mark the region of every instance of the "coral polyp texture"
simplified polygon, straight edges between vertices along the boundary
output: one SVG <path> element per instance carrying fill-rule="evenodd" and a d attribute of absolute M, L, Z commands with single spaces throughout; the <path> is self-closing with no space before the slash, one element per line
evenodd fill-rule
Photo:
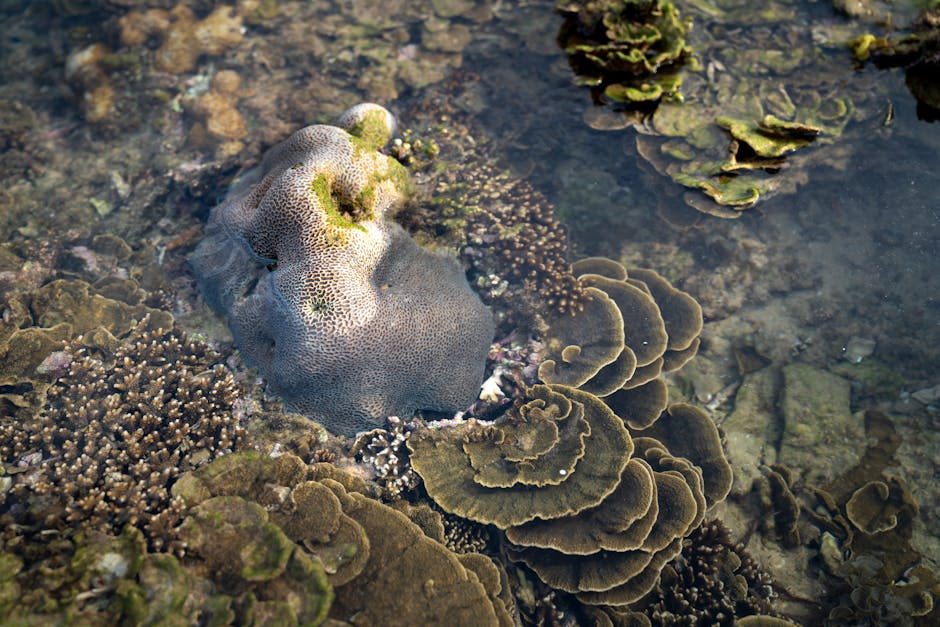
<path fill-rule="evenodd" d="M 417 409 L 455 413 L 475 401 L 494 328 L 491 314 L 470 288 L 456 259 L 422 248 L 390 217 L 406 197 L 409 184 L 406 171 L 398 162 L 378 151 L 394 133 L 394 117 L 380 105 L 360 104 L 343 114 L 335 126 L 317 125 L 304 128 L 270 150 L 261 164 L 260 180 L 251 190 L 238 192 L 212 212 L 204 240 L 190 258 L 207 302 L 226 316 L 242 355 L 260 369 L 272 391 L 282 396 L 290 408 L 310 416 L 334 432 L 349 434 L 383 425 L 387 416 L 411 416 Z"/>

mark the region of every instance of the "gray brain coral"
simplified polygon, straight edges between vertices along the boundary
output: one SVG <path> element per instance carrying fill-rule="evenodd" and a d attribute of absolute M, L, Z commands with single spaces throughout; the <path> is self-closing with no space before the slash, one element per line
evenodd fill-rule
<path fill-rule="evenodd" d="M 409 180 L 402 165 L 379 151 L 394 131 L 394 117 L 379 105 L 361 104 L 341 115 L 337 126 L 315 125 L 302 129 L 269 151 L 261 164 L 260 180 L 253 189 L 236 194 L 213 211 L 204 239 L 191 259 L 207 302 L 226 316 L 242 354 L 260 368 L 272 390 L 282 396 L 292 409 L 303 412 L 336 432 L 351 433 L 380 426 L 388 415 L 410 416 L 417 409 L 452 412 L 462 409 L 475 400 L 494 329 L 491 313 L 470 289 L 460 265 L 454 259 L 422 248 L 398 225 L 389 219 L 406 195 Z"/>

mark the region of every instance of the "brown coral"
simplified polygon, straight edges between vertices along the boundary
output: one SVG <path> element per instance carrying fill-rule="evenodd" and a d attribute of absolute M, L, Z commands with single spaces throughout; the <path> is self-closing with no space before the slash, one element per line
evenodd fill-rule
<path fill-rule="evenodd" d="M 621 421 L 597 399 L 585 393 L 561 386 L 536 386 L 529 391 L 526 404 L 489 428 L 471 421 L 451 429 L 431 430 L 415 433 L 409 441 L 414 469 L 423 478 L 425 487 L 432 499 L 446 511 L 480 522 L 504 528 L 540 518 L 557 518 L 598 504 L 615 490 L 632 450 L 632 443 Z M 570 472 L 578 465 L 578 472 Z"/>
<path fill-rule="evenodd" d="M 232 410 L 238 392 L 232 374 L 218 362 L 220 357 L 200 342 L 187 338 L 177 330 L 147 332 L 143 322 L 131 340 L 121 345 L 111 358 L 93 358 L 78 342 L 65 349 L 72 359 L 67 371 L 49 391 L 45 410 L 36 419 L 0 422 L 0 459 L 21 469 L 11 493 L 21 504 L 20 522 L 63 531 L 84 526 L 117 531 L 126 523 L 142 526 L 158 549 L 163 543 L 163 531 L 178 520 L 180 506 L 170 498 L 169 487 L 179 474 L 237 447 L 243 435 Z"/>
<path fill-rule="evenodd" d="M 515 179 L 491 166 L 482 164 L 464 173 L 468 187 L 456 183 L 462 192 L 459 200 L 466 213 L 466 245 L 461 255 L 469 263 L 478 287 L 493 300 L 497 299 L 544 314 L 553 313 L 564 314 L 581 310 L 582 290 L 568 269 L 568 243 L 564 227 L 555 219 L 552 207 L 544 197 L 523 181 Z M 442 191 L 455 183 L 449 183 Z"/>
<path fill-rule="evenodd" d="M 209 90 L 186 104 L 199 121 L 190 129 L 190 141 L 196 145 L 211 144 L 219 144 L 219 150 L 224 156 L 238 153 L 243 147 L 242 141 L 249 132 L 244 118 L 237 108 L 238 101 L 240 97 L 240 86 L 241 80 L 238 74 L 232 70 L 221 70 L 213 76 Z"/>
<path fill-rule="evenodd" d="M 160 71 L 178 74 L 188 72 L 195 68 L 199 57 L 204 54 L 218 55 L 238 45 L 243 40 L 242 17 L 234 7 L 223 5 L 217 7 L 204 18 L 200 18 L 182 1 L 171 10 L 153 9 L 132 11 L 119 18 L 121 42 L 127 46 L 140 46 L 153 37 L 159 38 L 161 43 L 154 57 L 154 67 Z"/>
<path fill-rule="evenodd" d="M 471 421 L 451 427 L 416 432 L 409 441 L 414 469 L 423 479 L 428 494 L 445 511 L 503 529 L 510 557 L 533 569 L 541 580 L 553 587 L 575 594 L 580 601 L 591 604 L 622 605 L 637 601 L 657 582 L 661 567 L 681 551 L 682 539 L 701 522 L 707 507 L 724 498 L 730 487 L 730 469 L 724 460 L 716 428 L 706 414 L 689 406 L 675 405 L 664 415 L 662 432 L 627 431 L 624 423 L 595 395 L 558 384 L 533 386 L 520 405 L 489 425 Z M 677 428 L 691 435 L 690 442 L 678 441 Z M 670 445 L 688 458 L 669 450 Z"/>
<path fill-rule="evenodd" d="M 664 383 L 658 378 L 662 372 L 678 369 L 697 353 L 703 321 L 701 308 L 691 296 L 675 288 L 655 271 L 640 269 L 628 270 L 613 260 L 602 258 L 588 258 L 572 263 L 572 272 L 579 277 L 585 296 L 582 310 L 566 316 L 555 316 L 547 319 L 548 328 L 542 339 L 545 346 L 538 372 L 539 379 L 545 382 L 574 386 L 599 396 L 633 428 L 642 429 L 653 423 L 666 407 L 668 400 Z"/>
<path fill-rule="evenodd" d="M 428 536 L 403 513 L 363 495 L 363 483 L 325 463 L 309 467 L 290 453 L 274 458 L 250 452 L 229 455 L 182 477 L 173 489 L 195 512 L 242 512 L 261 531 L 278 540 L 274 544 L 282 548 L 261 555 L 232 549 L 232 542 L 211 546 L 200 543 L 200 559 L 241 574 L 283 569 L 280 563 L 302 552 L 324 566 L 336 594 L 328 615 L 335 620 L 367 624 L 435 624 L 488 625 L 507 624 L 505 606 L 498 612 L 494 605 L 502 602 L 482 587 L 481 576 L 492 584 L 495 568 L 473 562 L 464 567 L 462 559 Z M 200 524 L 189 523 L 186 532 L 197 540 L 204 537 L 201 529 L 216 523 L 205 517 Z M 238 516 L 229 518 L 237 524 Z"/>
<path fill-rule="evenodd" d="M 733 543 L 726 527 L 717 519 L 703 522 L 684 540 L 682 553 L 664 567 L 659 583 L 653 592 L 632 608 L 645 614 L 653 625 L 719 625 L 730 626 L 742 617 L 770 614 L 774 593 L 770 576 L 762 570 L 742 545 Z"/>

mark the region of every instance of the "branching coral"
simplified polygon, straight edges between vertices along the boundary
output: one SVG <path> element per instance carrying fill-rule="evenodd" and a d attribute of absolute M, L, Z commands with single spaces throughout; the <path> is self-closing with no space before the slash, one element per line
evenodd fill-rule
<path fill-rule="evenodd" d="M 357 460 L 373 466 L 376 482 L 381 486 L 384 498 L 391 500 L 401 498 L 403 493 L 415 488 L 420 481 L 410 466 L 406 444 L 413 428 L 411 424 L 393 416 L 388 419 L 388 429 L 378 429 L 358 435 L 350 450 L 350 455 L 355 456 Z"/>
<path fill-rule="evenodd" d="M 476 284 L 489 302 L 513 303 L 513 309 L 519 311 L 529 310 L 541 314 L 564 314 L 581 310 L 583 290 L 568 269 L 568 243 L 564 228 L 555 218 L 549 202 L 522 180 L 514 179 L 490 166 L 482 165 L 467 173 L 467 187 L 461 187 L 460 203 L 466 216 L 466 243 L 461 256 L 467 261 Z"/>
<path fill-rule="evenodd" d="M 126 523 L 145 529 L 154 547 L 161 548 L 165 530 L 178 521 L 181 505 L 170 498 L 169 487 L 178 475 L 237 447 L 244 435 L 232 410 L 238 392 L 232 375 L 203 343 L 188 338 L 176 330 L 146 332 L 142 327 L 110 357 L 97 358 L 74 342 L 65 351 L 72 357 L 66 373 L 49 390 L 45 409 L 36 419 L 0 421 L 0 458 L 16 472 L 9 515 L 20 523 L 69 534 L 82 527 L 118 532 Z"/>
<path fill-rule="evenodd" d="M 718 519 L 703 522 L 684 540 L 682 552 L 664 568 L 660 581 L 655 590 L 633 608 L 643 612 L 654 625 L 733 625 L 736 619 L 753 615 L 767 615 L 771 613 L 770 603 L 774 595 L 770 577 L 741 546 L 732 542 L 726 527 Z"/>
<path fill-rule="evenodd" d="M 407 174 L 401 164 L 379 152 L 394 131 L 394 117 L 379 105 L 363 104 L 347 111 L 335 126 L 317 125 L 303 129 L 265 155 L 259 184 L 240 194 L 214 209 L 205 238 L 191 258 L 208 303 L 226 314 L 242 353 L 262 370 L 271 389 L 285 398 L 290 407 L 321 421 L 330 430 L 351 434 L 382 423 L 390 415 L 409 417 L 418 409 L 455 413 L 475 401 L 493 332 L 492 315 L 469 288 L 457 260 L 421 248 L 390 218 L 408 192 Z"/>

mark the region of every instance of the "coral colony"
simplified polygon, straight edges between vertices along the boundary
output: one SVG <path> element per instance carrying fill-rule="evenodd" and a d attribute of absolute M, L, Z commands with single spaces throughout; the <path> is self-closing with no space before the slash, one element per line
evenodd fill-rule
<path fill-rule="evenodd" d="M 344 113 L 336 126 L 316 125 L 299 131 L 265 155 L 259 184 L 214 209 L 205 238 L 191 258 L 207 301 L 226 316 L 242 354 L 264 374 L 271 389 L 283 397 L 291 407 L 316 419 L 335 432 L 351 434 L 383 424 L 387 415 L 409 415 L 419 409 L 454 413 L 466 407 L 476 398 L 494 329 L 492 315 L 470 288 L 456 259 L 421 248 L 400 226 L 388 219 L 401 204 L 408 190 L 407 172 L 397 161 L 379 152 L 394 132 L 394 118 L 381 106 L 364 103 Z"/>

